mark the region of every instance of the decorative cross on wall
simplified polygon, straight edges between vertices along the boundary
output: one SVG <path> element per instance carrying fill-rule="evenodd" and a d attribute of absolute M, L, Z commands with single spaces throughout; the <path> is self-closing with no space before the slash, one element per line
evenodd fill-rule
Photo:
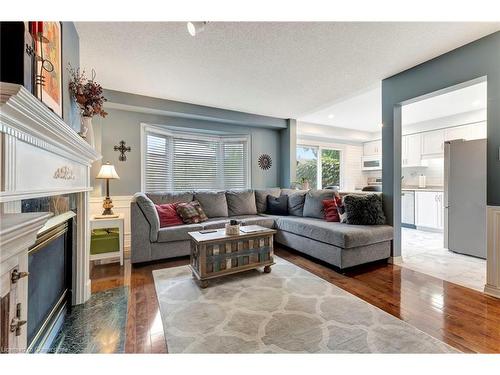
<path fill-rule="evenodd" d="M 125 152 L 131 152 L 131 147 L 129 146 L 125 146 L 126 142 L 122 140 L 119 142 L 119 146 L 114 145 L 114 151 L 119 151 L 120 153 L 119 157 L 119 161 L 126 161 L 127 159 Z"/>

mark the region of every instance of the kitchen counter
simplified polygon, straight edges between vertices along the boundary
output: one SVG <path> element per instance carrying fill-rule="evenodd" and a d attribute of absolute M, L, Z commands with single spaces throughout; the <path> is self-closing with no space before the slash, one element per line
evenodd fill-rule
<path fill-rule="evenodd" d="M 442 186 L 428 186 L 424 188 L 420 188 L 417 186 L 404 186 L 406 187 L 402 187 L 402 191 L 423 191 L 436 192 L 440 192 L 444 191 L 444 187 Z"/>

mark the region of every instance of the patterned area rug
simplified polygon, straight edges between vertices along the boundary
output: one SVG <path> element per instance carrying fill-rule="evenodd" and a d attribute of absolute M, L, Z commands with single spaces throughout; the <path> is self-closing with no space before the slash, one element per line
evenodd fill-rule
<path fill-rule="evenodd" d="M 156 290 L 169 353 L 448 353 L 457 351 L 444 343 L 310 273 L 278 257 L 270 275 L 256 270 L 213 280 L 207 289 L 200 289 L 193 279 L 188 266 L 153 271 Z"/>

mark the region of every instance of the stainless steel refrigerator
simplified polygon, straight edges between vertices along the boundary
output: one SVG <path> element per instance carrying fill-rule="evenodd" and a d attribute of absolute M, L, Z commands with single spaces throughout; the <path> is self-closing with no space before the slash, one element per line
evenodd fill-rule
<path fill-rule="evenodd" d="M 486 139 L 470 140 L 472 141 L 457 140 L 446 142 L 444 149 L 445 154 L 444 165 L 444 200 L 445 204 L 444 221 L 444 246 L 451 251 L 486 259 L 486 214 Z"/>

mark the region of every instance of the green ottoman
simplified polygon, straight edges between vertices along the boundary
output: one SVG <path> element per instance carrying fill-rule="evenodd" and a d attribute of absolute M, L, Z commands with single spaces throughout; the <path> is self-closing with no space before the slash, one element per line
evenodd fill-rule
<path fill-rule="evenodd" d="M 113 252 L 118 252 L 120 248 L 119 245 L 119 232 L 118 228 L 113 228 L 111 229 L 94 229 L 91 234 L 90 252 L 92 255 Z"/>

